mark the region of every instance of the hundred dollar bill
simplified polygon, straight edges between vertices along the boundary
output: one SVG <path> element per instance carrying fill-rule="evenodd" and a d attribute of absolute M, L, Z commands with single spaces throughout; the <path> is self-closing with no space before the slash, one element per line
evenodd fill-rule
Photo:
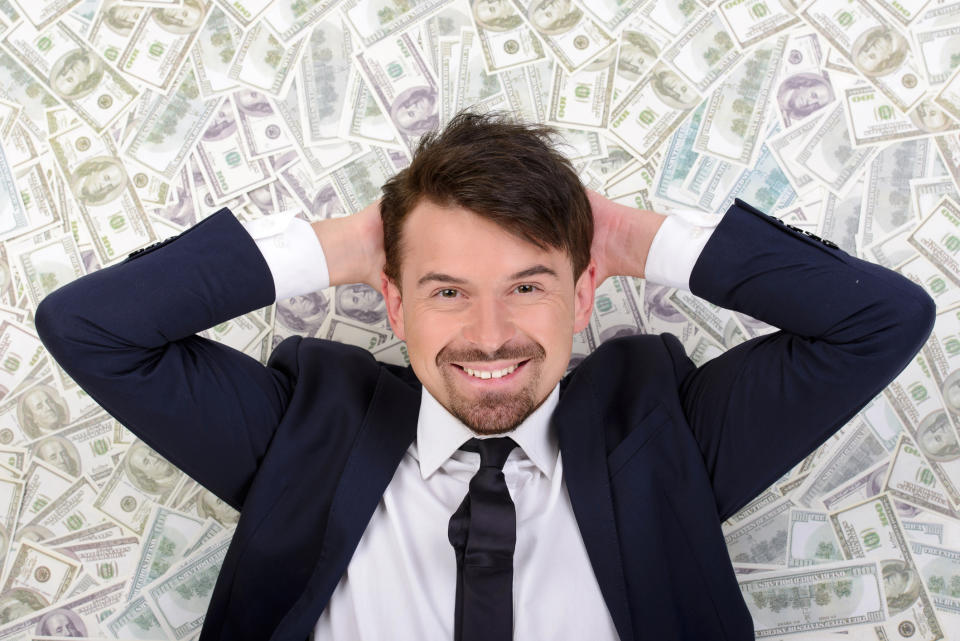
<path fill-rule="evenodd" d="M 201 0 L 183 0 L 179 7 L 149 9 L 142 14 L 130 35 L 128 43 L 117 61 L 117 68 L 144 83 L 165 91 L 180 71 L 194 42 L 211 5 Z"/>
<path fill-rule="evenodd" d="M 204 526 L 203 520 L 165 507 L 156 507 L 150 516 L 144 531 L 140 553 L 133 572 L 127 574 L 131 577 L 127 599 L 131 600 L 138 596 L 146 585 L 167 572 L 170 567 L 184 556 L 184 552 L 200 534 Z"/>
<path fill-rule="evenodd" d="M 2 145 L 0 145 L 0 238 L 14 234 L 24 229 L 28 224 L 28 215 L 12 171 L 6 157 Z"/>
<path fill-rule="evenodd" d="M 439 39 L 438 48 L 437 78 L 440 97 L 439 118 L 439 125 L 443 126 L 451 120 L 455 112 L 456 96 L 456 86 L 457 74 L 453 64 L 461 58 L 459 52 L 461 47 L 459 38 L 451 37 L 444 37 Z"/>
<path fill-rule="evenodd" d="M 506 0 L 470 0 L 471 16 L 476 33 L 482 47 L 484 63 L 487 71 L 492 74 L 507 69 L 536 62 L 546 58 L 542 43 L 523 19 L 516 7 Z"/>
<path fill-rule="evenodd" d="M 742 342 L 746 339 L 735 320 L 732 311 L 714 305 L 688 291 L 677 289 L 669 298 L 674 307 L 690 320 L 696 324 L 703 332 L 717 343 L 729 348 Z"/>
<path fill-rule="evenodd" d="M 260 16 L 273 2 L 273 0 L 217 0 L 217 4 L 235 20 L 240 23 L 241 27 L 245 30 L 256 21 Z"/>
<path fill-rule="evenodd" d="M 588 10 L 609 33 L 619 33 L 621 25 L 631 18 L 640 6 L 645 4 L 650 0 L 596 0 L 589 3 L 583 3 L 584 8 Z"/>
<path fill-rule="evenodd" d="M 903 435 L 892 458 L 883 489 L 893 497 L 930 511 L 939 513 L 954 519 L 960 519 L 960 513 L 952 507 L 950 499 L 940 488 L 935 475 L 927 464 L 924 457 L 908 436 Z"/>
<path fill-rule="evenodd" d="M 835 563 L 806 570 L 770 572 L 739 579 L 740 590 L 752 618 L 756 638 L 777 637 L 791 633 L 821 631 L 847 626 L 882 622 L 886 616 L 881 584 L 883 580 L 876 562 Z"/>
<path fill-rule="evenodd" d="M 394 126 L 386 117 L 374 98 L 361 74 L 352 69 L 345 93 L 345 100 L 342 106 L 339 132 L 341 137 L 358 142 L 367 143 L 371 142 L 386 147 L 401 149 Z"/>
<path fill-rule="evenodd" d="M 955 428 L 937 390 L 939 388 L 925 354 L 917 355 L 884 391 L 918 448 L 925 456 L 930 467 L 955 507 L 960 506 L 960 449 Z"/>
<path fill-rule="evenodd" d="M 806 139 L 797 156 L 797 163 L 813 176 L 817 178 L 835 195 L 840 196 L 847 192 L 866 167 L 877 151 L 875 146 L 854 147 L 841 104 L 837 104 L 828 112 Z"/>
<path fill-rule="evenodd" d="M 453 0 L 347 0 L 338 7 L 350 24 L 358 33 L 364 46 L 368 47 L 386 38 L 404 30 L 414 23 L 429 16 L 450 3 Z"/>
<path fill-rule="evenodd" d="M 270 171 L 265 161 L 261 159 L 251 160 L 245 158 L 236 116 L 230 106 L 230 101 L 224 98 L 217 113 L 208 124 L 195 149 L 195 157 L 205 176 L 215 203 L 222 204 L 234 196 L 246 192 L 271 179 Z"/>
<path fill-rule="evenodd" d="M 35 458 L 30 463 L 23 475 L 24 483 L 22 502 L 18 520 L 25 523 L 30 520 L 51 502 L 70 488 L 74 482 L 73 478 L 63 473 L 59 470 Z"/>
<path fill-rule="evenodd" d="M 87 637 L 99 635 L 102 612 L 114 609 L 123 603 L 123 598 L 125 579 L 49 606 L 21 617 L 0 628 L 0 641 L 30 641 L 38 636 L 53 636 L 64 632 L 73 637 Z"/>
<path fill-rule="evenodd" d="M 957 58 L 960 54 L 960 25 L 954 24 L 916 31 L 912 34 L 919 51 L 920 59 L 930 87 L 937 87 L 947 81 L 954 71 Z"/>
<path fill-rule="evenodd" d="M 193 556 L 183 560 L 145 589 L 144 593 L 166 629 L 170 631 L 172 638 L 179 640 L 187 638 L 200 629 L 204 620 L 207 604 L 211 597 L 214 585 L 231 541 L 229 537 L 217 538 L 195 552 Z"/>
<path fill-rule="evenodd" d="M 656 32 L 647 25 L 625 28 L 620 35 L 620 40 L 617 53 L 617 71 L 614 86 L 613 99 L 614 105 L 618 105 L 621 99 L 646 72 L 650 70 L 669 41 L 667 37 Z"/>
<path fill-rule="evenodd" d="M 888 13 L 891 16 L 904 26 L 909 26 L 923 16 L 931 2 L 930 0 L 875 0 L 877 5 L 882 6 Z M 931 4 L 935 5 L 941 5 L 945 3 L 941 0 Z"/>
<path fill-rule="evenodd" d="M 113 473 L 92 503 L 95 508 L 116 522 L 130 529 L 139 535 L 143 535 L 146 522 L 155 503 L 162 505 L 170 498 L 184 478 L 185 474 L 138 439 L 130 446 Z"/>
<path fill-rule="evenodd" d="M 72 235 L 67 234 L 31 248 L 19 254 L 15 259 L 22 272 L 27 293 L 32 303 L 35 307 L 48 294 L 59 287 L 80 277 L 86 273 L 79 249 Z"/>
<path fill-rule="evenodd" d="M 230 66 L 244 32 L 233 19 L 217 5 L 214 5 L 194 42 L 190 56 L 202 98 L 210 98 L 239 87 L 239 83 L 229 78 Z"/>
<path fill-rule="evenodd" d="M 873 465 L 888 457 L 889 453 L 868 422 L 862 415 L 858 415 L 840 431 L 836 437 L 830 441 L 831 445 L 829 451 L 794 494 L 796 502 L 805 507 L 819 507 L 821 497 L 839 487 Z"/>
<path fill-rule="evenodd" d="M 956 255 L 960 248 L 960 206 L 949 197 L 945 197 L 938 204 L 909 236 L 909 241 L 919 252 L 931 261 L 956 285 L 960 285 L 960 261 Z"/>
<path fill-rule="evenodd" d="M 502 87 L 497 74 L 488 74 L 484 68 L 480 48 L 476 46 L 474 30 L 466 27 L 461 32 L 458 46 L 456 50 L 455 71 L 456 76 L 455 87 L 454 111 L 458 112 L 468 107 L 472 110 L 481 113 L 493 110 L 503 110 L 506 106 L 506 98 L 502 92 Z"/>
<path fill-rule="evenodd" d="M 291 143 L 283 125 L 282 117 L 275 110 L 270 100 L 266 95 L 254 90 L 243 89 L 233 93 L 231 97 L 242 139 L 245 143 L 246 159 L 252 160 L 271 155 L 291 147 Z"/>
<path fill-rule="evenodd" d="M 839 561 L 843 559 L 838 541 L 833 531 L 826 513 L 798 508 L 791 508 L 788 521 L 787 567 L 806 567 Z"/>
<path fill-rule="evenodd" d="M 878 561 L 883 579 L 883 593 L 888 611 L 888 619 L 875 629 L 879 639 L 920 639 L 931 641 L 946 638 L 910 552 L 909 545 L 888 494 L 881 494 L 862 503 L 830 514 L 831 523 L 839 539 L 844 556 L 847 560 L 861 559 Z"/>
<path fill-rule="evenodd" d="M 943 109 L 948 113 L 956 120 L 960 120 L 960 68 L 958 68 L 933 99 L 934 103 Z"/>
<path fill-rule="evenodd" d="M 594 335 L 602 342 L 617 336 L 636 334 L 642 332 L 644 325 L 640 307 L 632 292 L 627 278 L 617 276 L 608 279 L 597 287 L 595 312 L 590 319 L 591 328 Z"/>
<path fill-rule="evenodd" d="M 727 0 L 719 3 L 718 7 L 721 15 L 729 26 L 732 34 L 741 48 L 747 48 L 757 43 L 771 38 L 782 31 L 790 29 L 801 22 L 795 14 L 795 10 L 783 2 L 770 3 L 765 0 Z"/>
<path fill-rule="evenodd" d="M 933 147 L 929 140 L 916 139 L 884 146 L 869 164 L 865 178 L 865 192 L 863 196 L 863 212 L 859 231 L 860 241 L 863 246 L 871 245 L 875 240 L 886 236 L 915 219 L 915 215 L 910 210 L 910 200 L 903 195 L 909 192 L 909 182 L 912 178 L 923 175 Z"/>
<path fill-rule="evenodd" d="M 609 131 L 626 148 L 630 149 L 640 157 L 646 159 L 659 148 L 701 100 L 700 95 L 695 88 L 666 65 L 657 64 L 634 87 L 611 113 Z"/>
<path fill-rule="evenodd" d="M 960 616 L 960 589 L 956 586 L 960 585 L 960 550 L 956 549 L 956 545 L 946 547 L 912 540 L 909 542 L 911 553 L 936 610 L 951 614 L 955 617 Z"/>
<path fill-rule="evenodd" d="M 706 13 L 694 23 L 668 48 L 662 53 L 661 60 L 669 63 L 700 92 L 704 93 L 714 85 L 716 81 L 742 59 L 744 54 L 736 45 L 729 31 L 715 10 Z"/>
<path fill-rule="evenodd" d="M 570 74 L 560 65 L 555 65 L 548 116 L 548 121 L 559 125 L 585 129 L 605 129 L 608 124 L 616 69 L 615 62 L 615 51 L 611 50 L 611 55 L 603 55 L 576 73 Z"/>
<path fill-rule="evenodd" d="M 257 23 L 248 30 L 241 41 L 228 73 L 228 77 L 257 90 L 276 96 L 282 95 L 292 79 L 299 53 L 304 43 L 303 39 L 286 46 L 280 41 L 261 23 Z"/>
<path fill-rule="evenodd" d="M 934 300 L 939 309 L 945 309 L 960 304 L 960 287 L 947 279 L 939 268 L 922 254 L 914 254 L 914 256 L 901 264 L 895 270 L 922 287 Z"/>
<path fill-rule="evenodd" d="M 189 65 L 183 68 L 169 94 L 157 96 L 150 105 L 139 127 L 125 147 L 122 153 L 170 181 L 178 174 L 192 148 L 202 133 L 204 127 L 216 110 L 217 102 L 215 98 L 204 98 L 200 93 L 193 70 Z"/>
<path fill-rule="evenodd" d="M 113 440 L 114 420 L 110 417 L 99 413 L 89 418 L 73 422 L 70 426 L 50 434 L 30 444 L 28 450 L 34 457 L 49 464 L 73 478 L 86 475 L 98 485 L 112 474 L 115 463 L 114 458 L 118 450 Z"/>
<path fill-rule="evenodd" d="M 787 563 L 787 549 L 790 511 L 794 504 L 790 499 L 785 498 L 776 502 L 750 519 L 725 533 L 725 541 L 731 560 L 739 566 L 749 564 L 763 566 L 778 566 L 785 567 Z"/>
<path fill-rule="evenodd" d="M 218 531 L 224 527 L 232 527 L 238 524 L 240 513 L 207 489 L 201 487 L 177 508 L 191 514 L 196 514 L 204 518 L 213 519 L 222 526 L 215 529 Z"/>
<path fill-rule="evenodd" d="M 437 81 L 416 45 L 407 34 L 395 37 L 389 37 L 357 54 L 356 60 L 375 98 L 396 129 L 400 139 L 408 150 L 412 151 L 421 135 L 439 126 L 439 98 Z"/>
<path fill-rule="evenodd" d="M 30 589 L 52 603 L 61 598 L 66 592 L 81 568 L 81 563 L 29 540 L 21 540 L 16 553 L 5 570 L 5 578 L 1 593 L 13 589 Z"/>
<path fill-rule="evenodd" d="M 160 622 L 158 614 L 152 607 L 145 596 L 139 596 L 122 604 L 100 622 L 100 626 L 111 638 L 122 639 L 148 639 L 165 640 L 169 638 Z"/>
<path fill-rule="evenodd" d="M 113 121 L 133 103 L 139 92 L 83 40 L 60 22 L 56 22 L 41 32 L 24 21 L 10 31 L 4 39 L 7 50 L 64 104 L 69 107 L 98 134 L 102 133 Z"/>
<path fill-rule="evenodd" d="M 264 19 L 267 24 L 282 42 L 289 45 L 294 41 L 309 27 L 313 26 L 326 17 L 339 4 L 338 0 L 312 0 L 308 3 L 295 0 L 278 0 L 271 3 Z M 344 28 L 340 38 L 349 38 L 348 29 Z M 339 19 L 335 18 L 333 22 L 340 23 Z"/>
<path fill-rule="evenodd" d="M 47 505 L 18 530 L 18 536 L 38 538 L 42 540 L 52 537 L 62 536 L 79 529 L 99 524 L 106 519 L 91 506 L 96 493 L 96 488 L 86 477 L 80 477 L 59 496 Z"/>
<path fill-rule="evenodd" d="M 332 183 L 349 213 L 356 213 L 380 197 L 380 186 L 396 172 L 395 166 L 385 151 L 377 147 L 351 161 L 331 174 Z"/>
<path fill-rule="evenodd" d="M 545 47 L 551 51 L 556 61 L 571 73 L 582 68 L 607 49 L 613 47 L 616 41 L 603 27 L 589 16 L 576 2 L 570 1 L 560 4 L 550 0 L 511 0 L 517 11 L 543 42 Z"/>
<path fill-rule="evenodd" d="M 353 48 L 350 33 L 340 18 L 330 18 L 316 24 L 307 39 L 299 66 L 299 85 L 300 111 L 304 116 L 307 136 L 312 143 L 330 142 L 338 137 L 342 112 L 346 104 L 347 91 L 351 73 Z"/>
<path fill-rule="evenodd" d="M 129 5 L 120 0 L 105 0 L 99 7 L 87 32 L 86 37 L 92 48 L 109 61 L 115 64 L 121 54 L 127 47 L 130 35 L 133 31 L 146 7 Z"/>
<path fill-rule="evenodd" d="M 67 545 L 62 545 L 52 549 L 80 562 L 82 570 L 99 581 L 110 582 L 121 578 L 130 576 L 134 569 L 140 546 L 140 541 L 137 537 L 127 536 L 94 541 L 78 542 Z M 50 545 L 45 540 L 44 545 Z"/>
<path fill-rule="evenodd" d="M 960 124 L 954 120 L 937 104 L 927 100 L 922 101 L 907 114 L 900 113 L 889 100 L 871 85 L 849 88 L 844 91 L 844 103 L 851 126 L 850 135 L 855 147 L 900 140 L 943 134 L 960 130 Z"/>
<path fill-rule="evenodd" d="M 640 6 L 628 25 L 635 27 L 639 24 L 649 24 L 669 35 L 672 39 L 678 36 L 687 26 L 701 17 L 705 12 L 704 4 L 700 3 L 680 2 L 648 2 Z"/>
<path fill-rule="evenodd" d="M 926 91 L 912 56 L 909 40 L 890 21 L 888 17 L 867 0 L 851 0 L 838 9 L 835 0 L 812 0 L 801 10 L 800 15 L 838 52 L 847 60 L 900 110 L 906 112 L 921 100 Z"/>
<path fill-rule="evenodd" d="M 43 29 L 73 9 L 81 0 L 44 0 L 39 2 L 23 0 L 13 0 L 24 16 L 38 29 Z"/>
<path fill-rule="evenodd" d="M 757 45 L 745 59 L 725 78 L 708 99 L 702 122 L 693 147 L 696 151 L 746 166 L 751 165 L 759 148 L 759 135 L 765 131 L 763 127 L 769 103 L 771 87 L 778 72 L 786 43 L 786 35 Z"/>
<path fill-rule="evenodd" d="M 145 213 L 116 149 L 108 138 L 95 136 L 91 130 L 82 126 L 54 135 L 49 141 L 54 156 L 66 180 L 80 214 L 89 231 L 101 263 L 105 264 L 125 257 L 133 250 L 158 239 Z"/>
<path fill-rule="evenodd" d="M 785 129 L 794 123 L 805 119 L 833 102 L 836 97 L 828 73 L 820 68 L 823 57 L 820 40 L 816 33 L 801 32 L 790 35 L 782 62 L 781 73 L 777 81 L 776 96 L 780 118 Z"/>

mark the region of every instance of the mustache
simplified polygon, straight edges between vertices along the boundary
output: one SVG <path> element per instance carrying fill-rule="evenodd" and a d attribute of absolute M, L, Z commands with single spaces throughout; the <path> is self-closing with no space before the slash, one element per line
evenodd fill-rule
<path fill-rule="evenodd" d="M 545 358 L 545 350 L 540 344 L 535 343 L 525 346 L 502 346 L 490 355 L 479 349 L 452 350 L 446 347 L 437 354 L 436 360 L 438 367 L 444 363 L 461 361 L 474 362 L 482 362 L 506 360 L 528 360 Z"/>

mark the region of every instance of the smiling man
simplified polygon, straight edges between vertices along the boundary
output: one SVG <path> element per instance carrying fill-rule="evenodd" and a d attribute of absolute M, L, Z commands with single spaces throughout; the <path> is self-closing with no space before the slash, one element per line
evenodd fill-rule
<path fill-rule="evenodd" d="M 354 215 L 313 222 L 282 214 L 242 223 L 224 208 L 184 232 L 51 292 L 36 310 L 37 332 L 61 367 L 109 413 L 241 515 L 204 620 L 200 641 L 407 640 L 752 640 L 755 633 L 725 546 L 721 524 L 831 436 L 898 374 L 917 352 L 931 330 L 936 306 L 920 287 L 894 272 L 850 256 L 828 240 L 797 230 L 739 200 L 717 216 L 670 215 L 628 208 L 585 190 L 545 127 L 467 113 L 423 138 L 409 165 L 384 184 L 382 200 Z M 570 368 L 574 335 L 590 344 L 595 287 L 612 275 L 637 276 L 777 326 L 696 367 L 673 334 L 623 336 L 607 340 Z M 264 306 L 334 286 L 359 283 L 381 290 L 391 327 L 409 356 L 409 366 L 378 362 L 366 349 L 310 336 L 291 336 L 279 342 L 266 364 L 197 333 Z"/>

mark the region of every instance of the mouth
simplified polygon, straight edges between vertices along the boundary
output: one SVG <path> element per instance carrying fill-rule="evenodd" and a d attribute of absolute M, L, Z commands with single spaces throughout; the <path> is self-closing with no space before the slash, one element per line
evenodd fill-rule
<path fill-rule="evenodd" d="M 470 384 L 480 386 L 484 388 L 497 387 L 507 385 L 520 376 L 531 359 L 526 359 L 514 365 L 494 370 L 478 370 L 454 363 L 447 363 L 458 372 L 458 376 L 464 379 Z"/>

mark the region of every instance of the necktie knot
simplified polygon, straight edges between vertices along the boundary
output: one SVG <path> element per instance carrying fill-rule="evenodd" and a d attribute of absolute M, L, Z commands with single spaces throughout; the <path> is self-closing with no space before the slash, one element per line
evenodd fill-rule
<path fill-rule="evenodd" d="M 484 439 L 472 438 L 462 445 L 460 449 L 479 453 L 481 458 L 481 468 L 486 467 L 494 467 L 501 470 L 510 453 L 518 445 L 510 436 Z"/>

